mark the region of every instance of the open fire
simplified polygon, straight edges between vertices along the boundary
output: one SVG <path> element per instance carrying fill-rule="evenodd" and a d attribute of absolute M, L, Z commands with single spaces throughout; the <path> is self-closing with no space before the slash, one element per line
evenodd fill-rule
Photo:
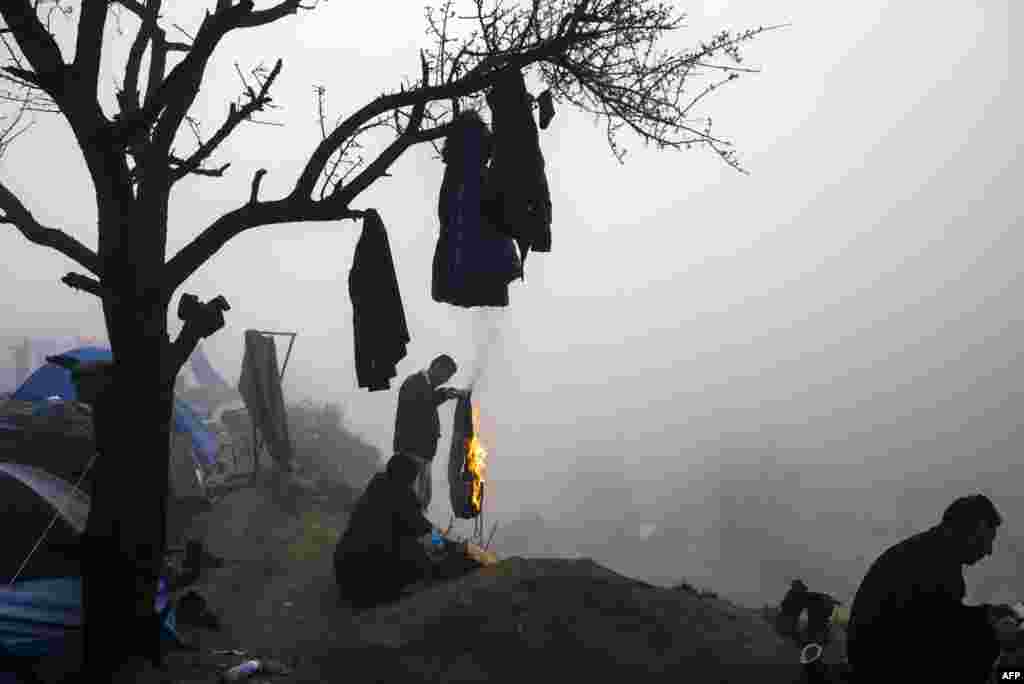
<path fill-rule="evenodd" d="M 452 509 L 455 516 L 462 519 L 476 519 L 481 513 L 485 486 L 487 452 L 483 445 L 480 435 L 480 411 L 478 406 L 474 405 L 469 394 L 460 398 L 456 407 L 453 437 L 449 461 L 449 480 Z"/>
<path fill-rule="evenodd" d="M 466 455 L 466 469 L 471 478 L 472 493 L 471 502 L 474 514 L 479 514 L 482 509 L 483 492 L 485 477 L 487 453 L 481 442 L 479 432 L 480 419 L 479 408 L 476 404 L 472 408 L 472 421 L 473 431 L 471 437 L 465 440 Z"/>

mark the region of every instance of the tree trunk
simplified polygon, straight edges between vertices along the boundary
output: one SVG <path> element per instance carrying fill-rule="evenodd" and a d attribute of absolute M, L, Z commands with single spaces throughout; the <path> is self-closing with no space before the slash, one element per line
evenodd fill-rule
<path fill-rule="evenodd" d="M 104 280 L 119 297 L 103 303 L 115 362 L 111 386 L 96 403 L 94 417 L 98 456 L 93 479 L 92 504 L 84 543 L 83 590 L 85 669 L 93 680 L 112 681 L 112 674 L 124 668 L 137 669 L 141 658 L 159 662 L 160 634 L 155 608 L 155 592 L 165 550 L 170 421 L 173 403 L 173 383 L 167 380 L 161 364 L 168 349 L 167 324 L 167 303 L 157 289 L 147 286 L 137 262 L 115 273 L 108 261 Z"/>

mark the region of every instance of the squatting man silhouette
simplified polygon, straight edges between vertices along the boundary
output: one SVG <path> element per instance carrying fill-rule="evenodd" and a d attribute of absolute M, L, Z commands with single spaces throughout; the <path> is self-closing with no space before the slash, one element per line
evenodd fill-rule
<path fill-rule="evenodd" d="M 854 598 L 848 627 L 847 652 L 854 683 L 901 681 L 905 677 L 920 681 L 947 681 L 962 684 L 981 684 L 988 681 L 1001 650 L 1012 650 L 1024 644 L 1014 613 L 1007 605 L 964 605 L 965 587 L 962 566 L 972 566 L 992 553 L 997 529 L 1004 521 L 992 502 L 982 494 L 958 498 L 944 511 L 940 523 L 889 548 L 871 565 Z"/>

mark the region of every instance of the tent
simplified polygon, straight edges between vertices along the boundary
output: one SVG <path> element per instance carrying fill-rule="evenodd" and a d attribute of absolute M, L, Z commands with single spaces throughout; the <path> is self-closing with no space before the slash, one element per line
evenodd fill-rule
<path fill-rule="evenodd" d="M 78 483 L 74 484 L 44 469 L 20 463 L 2 462 L 0 466 L 0 494 L 7 503 L 3 516 L 18 520 L 18 525 L 9 525 L 5 538 L 5 550 L 0 569 L 0 588 L 15 579 L 31 581 L 55 577 L 74 576 L 80 574 L 80 566 L 74 554 L 66 552 L 77 546 L 78 538 L 85 530 L 91 500 L 80 487 L 81 475 Z M 93 463 L 91 459 L 86 465 L 86 473 Z"/>
<path fill-rule="evenodd" d="M 48 337 L 24 338 L 22 342 L 9 348 L 14 360 L 15 375 L 14 382 L 15 388 L 24 382 L 33 370 L 46 364 L 46 356 L 58 354 L 71 349 L 89 346 L 102 346 L 102 342 L 95 337 L 77 336 L 64 336 L 60 337 Z"/>
<path fill-rule="evenodd" d="M 0 578 L 0 677 L 0 681 L 18 681 L 11 677 L 15 670 L 28 668 L 35 661 L 57 657 L 81 651 L 82 605 L 80 572 L 54 572 L 44 576 L 27 578 L 22 574 L 12 584 L 13 574 Z M 17 512 L 5 507 L 4 515 L 18 522 L 7 527 L 31 528 L 37 543 L 26 549 L 7 547 L 22 568 L 26 558 L 55 543 L 53 533 L 59 523 L 75 542 L 84 528 L 90 504 L 89 496 L 73 484 L 40 468 L 6 462 L 0 464 L 0 485 L 17 488 L 43 504 L 44 515 L 26 519 Z M 182 643 L 176 631 L 174 607 L 170 600 L 166 580 L 161 578 L 154 609 L 162 616 L 163 636 L 175 644 Z"/>
<path fill-rule="evenodd" d="M 190 358 L 189 366 L 196 385 L 200 386 L 231 390 L 233 389 L 214 368 L 202 349 L 198 344 Z"/>
<path fill-rule="evenodd" d="M 71 377 L 71 371 L 54 364 L 47 363 L 33 372 L 14 393 L 11 398 L 16 401 L 28 401 L 39 402 L 55 397 L 68 401 L 77 399 L 77 393 Z M 188 434 L 191 438 L 194 453 L 201 459 L 201 463 L 208 468 L 216 463 L 219 446 L 215 435 L 205 427 L 202 421 L 186 403 L 176 397 L 174 411 L 174 428 L 176 432 Z M 62 352 L 83 362 L 112 360 L 112 352 L 108 349 L 97 347 L 84 347 Z"/>

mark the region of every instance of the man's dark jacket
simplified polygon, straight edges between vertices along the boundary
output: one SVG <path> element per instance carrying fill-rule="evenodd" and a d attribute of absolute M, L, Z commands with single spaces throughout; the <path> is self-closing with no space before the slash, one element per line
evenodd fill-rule
<path fill-rule="evenodd" d="M 379 473 L 370 482 L 355 506 L 347 529 L 335 549 L 334 560 L 335 575 L 342 596 L 352 603 L 353 607 L 359 610 L 397 599 L 403 586 L 432 575 L 431 560 L 415 539 L 432 531 L 431 523 L 422 515 L 420 504 L 410 486 L 397 484 L 385 473 Z"/>
<path fill-rule="evenodd" d="M 437 407 L 447 399 L 443 392 L 432 387 L 423 372 L 417 372 L 406 379 L 400 388 L 396 413 L 395 430 L 393 446 L 395 453 L 412 453 L 419 457 L 430 461 L 435 457 L 440 433 L 440 424 Z"/>
<path fill-rule="evenodd" d="M 901 672 L 923 681 L 955 681 L 964 684 L 979 684 L 986 681 L 1000 647 L 987 618 L 986 606 L 964 606 L 965 586 L 961 564 L 949 541 L 937 526 L 900 542 L 886 551 L 871 565 L 854 598 L 847 635 L 847 654 L 857 682 L 898 681 Z"/>
<path fill-rule="evenodd" d="M 341 556 L 358 555 L 389 556 L 397 553 L 399 539 L 420 537 L 431 532 L 433 526 L 422 513 L 420 506 L 411 487 L 398 485 L 391 480 L 386 473 L 379 473 L 373 477 L 356 504 L 348 526 L 338 545 L 337 554 Z"/>
<path fill-rule="evenodd" d="M 519 247 L 521 261 L 524 265 L 528 251 L 551 252 L 552 206 L 543 155 L 540 148 L 537 128 L 531 109 L 531 100 L 521 71 L 512 69 L 502 74 L 486 98 L 492 113 L 493 139 L 492 161 L 484 192 L 483 211 L 498 231 L 514 239 Z"/>

